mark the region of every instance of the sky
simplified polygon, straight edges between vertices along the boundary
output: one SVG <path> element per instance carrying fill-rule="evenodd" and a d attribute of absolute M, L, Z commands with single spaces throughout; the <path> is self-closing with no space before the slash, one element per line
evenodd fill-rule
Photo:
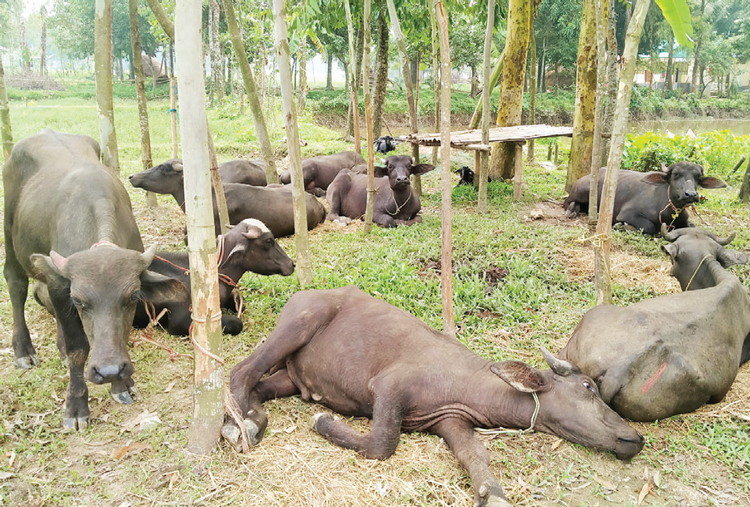
<path fill-rule="evenodd" d="M 22 14 L 24 18 L 28 17 L 31 13 L 38 12 L 40 7 L 45 4 L 49 13 L 52 10 L 53 0 L 22 0 L 23 5 L 23 9 Z"/>

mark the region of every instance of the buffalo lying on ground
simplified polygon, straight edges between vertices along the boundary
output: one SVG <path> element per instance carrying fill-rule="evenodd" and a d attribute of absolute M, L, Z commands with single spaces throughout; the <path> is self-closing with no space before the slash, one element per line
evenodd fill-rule
<path fill-rule="evenodd" d="M 711 188 L 721 188 L 727 185 L 716 177 L 704 176 L 704 167 L 688 162 L 679 162 L 663 168 L 663 172 L 653 172 L 643 173 L 625 170 L 619 171 L 618 182 L 615 199 L 612 225 L 620 223 L 630 228 L 652 235 L 658 234 L 662 223 L 667 224 L 670 229 L 690 226 L 688 211 L 684 208 L 700 200 L 696 187 Z M 590 176 L 585 176 L 577 181 L 563 205 L 568 216 L 572 217 L 581 212 L 587 213 L 589 202 Z M 598 203 L 601 199 L 606 168 L 599 170 L 598 183 Z"/>
<path fill-rule="evenodd" d="M 245 272 L 249 271 L 264 275 L 280 274 L 288 277 L 294 270 L 294 264 L 274 239 L 273 235 L 261 221 L 247 218 L 234 227 L 225 235 L 219 237 L 219 279 L 221 308 L 237 311 L 235 299 L 237 284 Z M 191 299 L 188 252 L 157 252 L 148 270 L 180 281 L 182 286 L 180 291 L 170 290 L 151 294 L 148 300 L 152 312 L 151 317 L 156 318 L 165 308 L 167 311 L 158 322 L 172 335 L 188 335 L 191 322 L 190 304 Z M 235 335 L 240 333 L 243 327 L 241 319 L 225 313 L 222 317 L 222 328 L 225 333 Z M 150 320 L 143 305 L 139 305 L 135 315 L 134 326 L 140 328 L 146 327 Z"/>
<path fill-rule="evenodd" d="M 456 339 L 436 331 L 409 314 L 350 286 L 331 290 L 311 290 L 295 293 L 283 309 L 274 332 L 247 358 L 232 369 L 230 383 L 250 443 L 257 444 L 262 438 L 268 422 L 261 403 L 272 399 L 300 394 L 306 400 L 313 400 L 345 416 L 373 418 L 372 431 L 363 435 L 328 413 L 313 416 L 313 429 L 339 446 L 355 450 L 370 459 L 386 459 L 395 452 L 402 432 L 426 431 L 442 437 L 469 474 L 474 485 L 475 505 L 508 505 L 501 487 L 488 468 L 489 456 L 483 444 L 473 437 L 473 427 L 530 428 L 563 437 L 579 444 L 615 452 L 619 458 L 628 459 L 642 450 L 643 438 L 600 400 L 594 381 L 579 372 L 576 367 L 543 351 L 551 370 L 538 370 L 518 361 L 494 363 L 473 353 Z M 227 424 L 222 433 L 235 442 L 240 436 L 236 427 Z M 532 420 L 538 396 L 538 415 Z"/>
<path fill-rule="evenodd" d="M 291 187 L 285 186 L 271 186 L 265 187 L 228 183 L 224 187 L 230 223 L 236 224 L 247 218 L 254 218 L 264 223 L 276 238 L 294 234 L 294 219 Z M 135 187 L 161 194 L 171 194 L 184 211 L 184 177 L 182 165 L 168 161 L 148 170 L 130 176 L 130 182 Z M 312 229 L 325 220 L 325 208 L 314 196 L 306 195 L 307 221 L 308 229 Z M 216 202 L 214 197 L 214 217 L 216 234 L 221 233 Z"/>
<path fill-rule="evenodd" d="M 396 150 L 396 143 L 395 139 L 391 136 L 382 136 L 374 141 L 374 147 L 376 151 L 385 154 L 392 151 Z"/>
<path fill-rule="evenodd" d="M 366 161 L 357 152 L 347 151 L 337 154 L 313 157 L 302 161 L 302 168 L 304 180 L 304 186 L 306 191 L 320 197 L 325 196 L 326 191 L 339 172 L 344 169 L 350 169 L 358 164 L 362 164 Z M 280 181 L 285 184 L 291 183 L 291 172 L 288 170 L 282 173 L 280 177 Z"/>
<path fill-rule="evenodd" d="M 256 186 L 267 186 L 267 180 L 265 170 L 265 162 L 261 160 L 251 160 L 238 159 L 225 162 L 219 165 L 218 169 L 223 183 L 238 183 Z"/>
<path fill-rule="evenodd" d="M 386 158 L 386 167 L 375 166 L 375 196 L 373 216 L 373 222 L 384 227 L 394 227 L 398 225 L 410 225 L 421 222 L 421 203 L 419 197 L 413 190 L 410 183 L 410 176 L 424 174 L 434 169 L 434 165 L 424 164 L 413 165 L 411 156 L 397 155 Z M 339 221 L 347 223 L 352 219 L 362 218 L 365 213 L 367 197 L 367 175 L 354 172 L 350 170 L 342 170 L 329 188 L 326 197 L 331 207 L 327 219 L 334 221 Z"/>
<path fill-rule="evenodd" d="M 63 134 L 48 130 L 18 142 L 4 167 L 6 260 L 4 270 L 13 309 L 13 344 L 17 367 L 28 368 L 39 363 L 25 322 L 24 306 L 27 296 L 29 275 L 40 281 L 49 299 L 49 307 L 57 321 L 57 343 L 62 358 L 68 362 L 70 378 L 62 424 L 67 429 L 85 429 L 89 419 L 88 391 L 84 377 L 97 384 L 110 383 L 113 397 L 121 403 L 132 403 L 133 365 L 129 357 L 127 344 L 137 303 L 157 290 L 173 287 L 174 281 L 147 270 L 156 249 L 152 247 L 145 254 L 127 192 L 118 178 L 99 162 L 100 147 L 95 140 L 87 136 Z"/>
<path fill-rule="evenodd" d="M 673 259 L 672 275 L 678 279 L 685 292 L 649 299 L 624 308 L 608 305 L 597 306 L 584 315 L 559 357 L 573 362 L 598 383 L 602 398 L 621 415 L 635 421 L 650 421 L 692 411 L 706 403 L 715 403 L 722 400 L 735 379 L 739 366 L 750 359 L 750 300 L 746 290 L 736 276 L 724 268 L 734 264 L 748 262 L 746 254 L 723 248 L 732 238 L 722 239 L 708 232 L 693 228 L 680 229 L 669 233 L 664 223 L 662 233 L 671 243 L 662 248 Z"/>

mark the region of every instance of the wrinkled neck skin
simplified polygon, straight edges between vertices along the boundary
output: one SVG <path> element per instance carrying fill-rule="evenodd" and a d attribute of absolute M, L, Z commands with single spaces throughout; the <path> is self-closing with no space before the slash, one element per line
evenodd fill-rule
<path fill-rule="evenodd" d="M 184 213 L 185 211 L 185 198 L 184 183 L 176 190 L 171 194 L 181 208 Z"/>

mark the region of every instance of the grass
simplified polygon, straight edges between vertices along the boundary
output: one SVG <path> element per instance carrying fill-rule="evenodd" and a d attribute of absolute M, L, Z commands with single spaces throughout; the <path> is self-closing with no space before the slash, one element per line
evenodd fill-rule
<path fill-rule="evenodd" d="M 440 438 L 422 434 L 403 435 L 396 454 L 384 462 L 372 462 L 328 443 L 308 428 L 308 420 L 322 407 L 294 398 L 266 403 L 270 424 L 264 441 L 244 457 L 221 445 L 208 456 L 192 456 L 185 451 L 192 400 L 192 363 L 183 359 L 170 363 L 163 351 L 142 343 L 131 348 L 142 401 L 127 407 L 113 403 L 106 387 L 89 385 L 93 422 L 85 432 L 67 435 L 59 429 L 68 374 L 57 358 L 54 321 L 33 302 L 27 304 L 28 320 L 42 365 L 30 371 L 16 370 L 10 345 L 11 316 L 5 280 L 0 277 L 0 478 L 0 504 L 17 505 L 241 505 L 469 505 L 473 502 L 469 479 Z M 490 212 L 477 215 L 475 190 L 469 186 L 453 190 L 454 306 L 460 340 L 481 355 L 494 360 L 519 359 L 543 368 L 539 346 L 558 351 L 593 300 L 590 251 L 579 239 L 588 233 L 583 223 L 562 219 L 556 202 L 564 196 L 565 167 L 537 166 L 524 168 L 526 188 L 521 202 L 512 202 L 510 185 L 494 181 L 490 186 Z M 750 455 L 747 420 L 750 395 L 750 370 L 745 366 L 725 402 L 652 424 L 635 424 L 648 440 L 645 450 L 629 463 L 618 462 L 613 456 L 540 434 L 484 440 L 490 451 L 492 470 L 516 505 L 636 505 L 640 490 L 659 470 L 663 485 L 644 504 L 750 505 Z M 352 284 L 413 314 L 436 328 L 441 328 L 439 174 L 435 170 L 424 177 L 423 224 L 389 230 L 377 228 L 365 237 L 356 223 L 344 228 L 326 223 L 310 233 L 315 289 Z M 614 235 L 613 268 L 617 304 L 627 304 L 677 290 L 658 239 L 620 231 Z M 123 179 L 132 199 L 147 244 L 156 241 L 160 247 L 180 248 L 183 221 L 171 199 L 161 199 L 158 210 L 146 210 L 144 195 L 127 184 L 126 176 L 141 169 L 135 102 L 117 98 L 115 114 Z M 228 367 L 247 356 L 275 325 L 280 310 L 299 287 L 295 277 L 245 275 L 242 281 L 247 305 L 244 332 L 223 342 Z M 15 138 L 19 140 L 46 127 L 97 136 L 96 108 L 91 100 L 64 97 L 10 103 Z M 236 103 L 208 111 L 221 160 L 259 155 L 251 117 L 237 115 Z M 735 248 L 745 248 L 750 240 L 747 208 L 733 201 L 738 188 L 704 192 L 711 199 L 701 208 L 705 227 L 723 235 L 736 230 Z M 316 124 L 314 111 L 302 116 L 303 157 L 349 149 L 338 133 Z M 149 107 L 155 161 L 172 157 L 167 101 L 154 100 Z M 149 431 L 126 431 L 124 425 L 145 410 L 157 413 L 163 424 Z M 191 353 L 190 343 L 157 331 L 157 338 L 179 352 Z M 278 116 L 272 116 L 269 130 L 275 146 L 282 146 L 283 130 Z M 111 453 L 133 443 L 147 444 L 147 449 L 116 460 Z M 536 160 L 546 160 L 547 142 L 537 143 Z M 281 239 L 284 249 L 294 257 L 294 239 Z M 732 268 L 748 284 L 750 267 Z M 354 420 L 352 426 L 367 432 L 368 421 Z M 603 487 L 596 479 L 615 485 L 615 492 Z M 453 161 L 457 165 L 468 162 L 459 154 Z M 408 153 L 402 144 L 396 153 Z"/>

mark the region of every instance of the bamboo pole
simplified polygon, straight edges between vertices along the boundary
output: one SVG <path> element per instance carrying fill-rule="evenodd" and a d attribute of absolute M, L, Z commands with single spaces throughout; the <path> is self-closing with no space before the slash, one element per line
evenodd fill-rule
<path fill-rule="evenodd" d="M 287 12 L 284 0 L 273 0 L 274 29 L 275 41 L 274 51 L 279 70 L 282 100 L 282 110 L 285 123 L 288 151 L 291 164 L 290 168 L 293 200 L 294 214 L 297 273 L 300 285 L 303 289 L 312 282 L 312 271 L 309 248 L 304 182 L 302 170 L 298 128 L 297 127 L 297 111 L 294 106 L 288 37 L 286 20 Z"/>
<path fill-rule="evenodd" d="M 356 56 L 354 38 L 353 23 L 349 0 L 344 0 L 346 15 L 348 35 L 350 60 L 349 69 L 350 87 L 351 99 L 350 106 L 352 111 L 355 152 L 361 155 L 361 138 L 359 121 L 358 96 L 357 75 L 355 71 L 355 64 Z"/>
<path fill-rule="evenodd" d="M 590 174 L 590 188 L 588 221 L 592 233 L 596 228 L 598 216 L 598 178 L 600 165 L 602 145 L 602 133 L 604 118 L 604 100 L 606 79 L 605 30 L 605 12 L 603 6 L 603 0 L 593 0 L 595 4 L 596 43 L 597 59 L 597 77 L 594 122 Z"/>
<path fill-rule="evenodd" d="M 495 7 L 495 0 L 488 0 L 488 11 L 484 47 L 483 76 L 483 85 L 481 101 L 482 106 L 481 111 L 482 145 L 489 146 L 489 118 L 491 87 L 490 82 L 491 49 L 492 43 L 492 34 L 494 29 Z M 487 181 L 489 158 L 489 152 L 483 151 L 479 153 L 480 161 L 479 170 L 476 174 L 478 181 L 478 210 L 481 214 L 488 210 L 487 193 Z"/>
<path fill-rule="evenodd" d="M 369 83 L 370 50 L 371 40 L 370 15 L 371 17 L 371 0 L 364 0 L 364 13 L 363 20 L 364 32 L 362 73 L 362 84 L 364 93 L 365 111 L 368 147 L 367 152 L 368 175 L 367 192 L 367 199 L 363 230 L 366 235 L 371 231 L 373 222 L 374 198 L 375 191 L 374 184 L 373 121 L 372 117 L 371 98 Z"/>
<path fill-rule="evenodd" d="M 176 38 L 175 43 L 177 62 L 181 72 L 178 78 L 180 90 L 180 125 L 183 141 L 187 225 L 191 280 L 193 325 L 192 339 L 195 347 L 194 382 L 194 409 L 188 436 L 188 451 L 199 454 L 207 454 L 216 444 L 224 418 L 224 401 L 223 361 L 221 357 L 221 312 L 219 296 L 217 255 L 213 221 L 211 189 L 209 182 L 209 165 L 207 119 L 205 108 L 205 83 L 201 57 L 201 0 L 178 0 L 176 11 Z"/>

